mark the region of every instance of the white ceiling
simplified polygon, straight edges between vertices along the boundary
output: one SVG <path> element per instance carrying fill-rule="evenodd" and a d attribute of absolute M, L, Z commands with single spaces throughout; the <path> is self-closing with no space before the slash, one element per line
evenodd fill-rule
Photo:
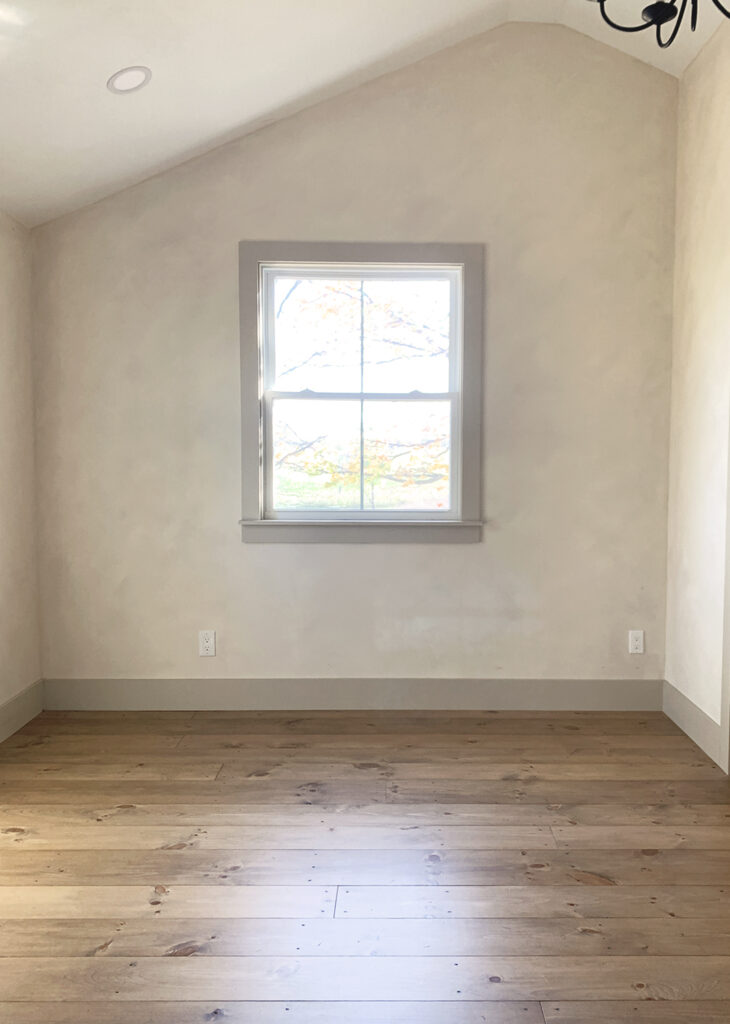
<path fill-rule="evenodd" d="M 508 21 L 559 22 L 623 50 L 678 76 L 722 20 L 708 0 L 703 0 L 700 30 L 694 37 L 686 24 L 681 37 L 669 51 L 660 51 L 648 32 L 631 37 L 603 26 L 597 5 L 583 0 L 0 0 L 0 207 L 27 224 L 37 224 L 84 205 L 313 102 Z M 149 87 L 127 96 L 112 95 L 104 86 L 109 76 L 120 67 L 147 64 L 154 73 Z M 612 0 L 612 11 L 634 22 L 645 0 Z"/>

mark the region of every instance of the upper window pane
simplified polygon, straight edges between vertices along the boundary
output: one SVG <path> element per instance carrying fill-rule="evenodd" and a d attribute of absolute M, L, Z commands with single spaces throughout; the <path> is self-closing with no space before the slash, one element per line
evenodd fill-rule
<path fill-rule="evenodd" d="M 274 389 L 281 391 L 299 391 L 308 389 L 323 392 L 342 392 L 359 391 L 361 384 L 361 309 L 360 282 L 356 280 L 283 276 L 276 274 L 273 284 L 273 307 L 267 314 L 273 318 L 274 344 L 272 376 Z"/>
<path fill-rule="evenodd" d="M 353 270 L 340 276 L 328 272 L 305 274 L 271 267 L 265 271 L 267 334 L 273 343 L 266 354 L 266 387 L 280 392 L 359 393 L 446 393 L 454 390 L 454 311 L 455 275 L 451 274 L 381 271 Z"/>
<path fill-rule="evenodd" d="M 364 390 L 371 392 L 446 392 L 450 391 L 451 282 L 448 278 L 404 279 L 381 279 L 364 280 Z"/>

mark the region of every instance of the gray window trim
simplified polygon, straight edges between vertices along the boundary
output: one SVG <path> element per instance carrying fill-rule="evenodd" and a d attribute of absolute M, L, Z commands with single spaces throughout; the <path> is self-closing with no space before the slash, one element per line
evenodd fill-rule
<path fill-rule="evenodd" d="M 241 355 L 242 434 L 242 540 L 254 543 L 473 543 L 481 540 L 481 473 L 484 246 L 479 244 L 359 243 L 286 241 L 241 241 L 239 248 Z M 265 519 L 263 513 L 261 362 L 259 339 L 261 304 L 259 292 L 260 264 L 293 262 L 462 265 L 463 269 L 462 441 L 461 454 L 461 516 L 458 520 L 422 521 L 301 521 Z"/>

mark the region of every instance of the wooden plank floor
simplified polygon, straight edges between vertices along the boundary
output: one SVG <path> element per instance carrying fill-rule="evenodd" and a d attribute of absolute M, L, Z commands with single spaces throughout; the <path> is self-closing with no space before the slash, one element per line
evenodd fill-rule
<path fill-rule="evenodd" d="M 650 713 L 386 713 L 382 712 L 116 713 L 44 713 L 0 746 L 0 1024 L 473 1024 L 730 1024 L 730 785 L 725 775 L 663 715 Z"/>

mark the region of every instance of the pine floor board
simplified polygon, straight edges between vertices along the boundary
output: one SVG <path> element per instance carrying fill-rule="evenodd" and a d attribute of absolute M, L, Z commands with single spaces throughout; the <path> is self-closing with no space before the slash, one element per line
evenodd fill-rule
<path fill-rule="evenodd" d="M 468 774 L 469 780 L 502 781 L 566 781 L 682 781 L 696 779 L 725 779 L 720 767 L 690 756 L 671 759 L 635 758 L 628 764 L 609 760 L 591 761 L 521 761 L 456 759 L 435 764 L 427 759 L 420 761 L 400 761 L 383 758 L 379 761 L 307 763 L 305 771 L 314 777 L 325 780 L 351 778 L 382 778 L 397 782 L 413 780 L 462 780 Z M 293 759 L 283 763 L 272 761 L 227 761 L 218 777 L 221 782 L 238 782 L 253 778 L 284 779 L 300 776 L 304 765 Z M 192 760 L 186 770 L 194 771 Z M 17 777 L 23 777 L 19 768 Z"/>
<path fill-rule="evenodd" d="M 664 918 L 674 916 L 681 918 L 716 918 L 724 921 L 730 914 L 730 886 L 690 886 L 678 884 L 663 886 L 445 886 L 380 886 L 340 887 L 337 896 L 336 916 L 355 918 L 429 918 L 576 917 L 581 918 L 604 917 Z"/>
<path fill-rule="evenodd" d="M 84 802 L 116 802 L 123 803 L 139 801 L 162 804 L 173 804 L 178 801 L 190 801 L 253 804 L 261 803 L 342 804 L 371 803 L 386 800 L 385 781 L 376 780 L 336 780 L 327 782 L 305 775 L 302 782 L 282 780 L 260 780 L 226 784 L 210 781 L 157 780 L 141 782 L 137 780 L 82 781 L 74 787 L 78 800 Z M 4 780 L 0 771 L 0 803 L 29 804 L 51 800 L 62 800 L 68 793 L 68 782 L 48 778 L 38 782 L 31 780 Z M 493 785 L 509 788 L 509 783 L 494 783 Z M 706 786 L 721 785 L 707 781 Z M 508 798 L 506 788 L 503 795 Z"/>
<path fill-rule="evenodd" d="M 546 826 L 465 826 L 388 825 L 354 826 L 302 824 L 298 826 L 287 825 L 174 827 L 149 825 L 102 827 L 98 825 L 78 826 L 0 827 L 0 850 L 177 850 L 188 849 L 211 850 L 326 850 L 379 851 L 415 849 L 422 850 L 490 850 L 555 849 L 557 844 L 551 829 Z M 721 830 L 715 846 L 720 849 L 719 840 L 728 830 Z"/>
<path fill-rule="evenodd" d="M 333 916 L 337 894 L 336 890 L 312 886 L 295 887 L 282 885 L 226 888 L 202 885 L 173 886 L 158 883 L 151 885 L 9 886 L 0 891 L 3 919 L 14 920 L 51 919 L 142 918 L 170 917 L 192 920 L 213 917 L 240 919 L 251 918 L 291 918 Z"/>
<path fill-rule="evenodd" d="M 478 781 L 466 778 L 461 780 L 445 781 L 435 779 L 385 783 L 387 799 L 396 802 L 414 803 L 420 801 L 444 803 L 461 802 L 586 803 L 619 803 L 628 796 L 627 786 L 621 781 L 547 781 L 526 779 L 513 784 L 505 781 Z M 641 803 L 658 803 L 675 801 L 727 804 L 730 800 L 730 783 L 724 778 L 710 781 L 678 781 L 674 782 L 640 781 L 630 784 L 631 799 Z"/>
<path fill-rule="evenodd" d="M 371 761 L 386 754 L 396 760 L 415 761 L 427 760 L 433 751 L 448 758 L 460 757 L 479 758 L 482 754 L 507 760 L 540 760 L 543 754 L 567 757 L 586 755 L 593 759 L 619 751 L 640 756 L 655 754 L 659 756 L 698 754 L 698 748 L 681 732 L 636 735 L 632 730 L 616 733 L 546 733 L 538 731 L 527 735 L 516 733 L 489 735 L 460 732 L 449 733 L 419 732 L 390 733 L 349 736 L 322 734 L 283 737 L 272 734 L 268 737 L 256 734 L 192 732 L 168 739 L 168 749 L 173 746 L 186 756 L 202 756 L 213 759 L 258 756 L 294 756 L 298 759 L 317 761 L 336 759 Z M 27 736 L 17 742 L 16 746 L 26 749 L 44 746 L 52 752 L 83 750 L 84 738 L 91 741 L 86 753 L 95 753 L 97 746 L 130 744 L 133 736 L 73 735 L 68 737 L 50 736 Z"/>
<path fill-rule="evenodd" d="M 0 1020 L 15 1024 L 147 1024 L 295 1024 L 486 1024 L 545 1024 L 539 1003 L 413 1002 L 233 1002 L 213 1000 L 206 1002 L 146 1002 L 106 1003 L 101 1017 L 98 1003 L 0 1003 Z M 707 1018 L 707 1024 L 719 1024 L 720 1018 Z"/>
<path fill-rule="evenodd" d="M 4 762 L 0 768 L 0 777 L 6 782 L 29 781 L 42 785 L 48 782 L 67 782 L 108 780 L 115 781 L 212 781 L 219 777 L 223 767 L 222 762 L 214 763 L 189 760 L 181 758 L 159 761 L 111 763 L 103 758 L 96 758 L 87 762 L 62 760 L 51 763 L 45 761 L 41 764 Z"/>
<path fill-rule="evenodd" d="M 558 1004 L 547 1002 L 542 1005 L 545 1020 L 545 1024 L 728 1024 L 730 1009 L 726 1003 L 714 1001 L 651 1002 L 637 1003 L 615 1002 L 568 1002 L 562 1001 Z"/>
<path fill-rule="evenodd" d="M 624 802 L 629 794 L 624 781 L 545 781 L 528 779 L 523 781 L 431 780 L 414 780 L 396 783 L 381 779 L 321 780 L 303 771 L 301 781 L 278 779 L 249 779 L 238 782 L 162 780 L 143 782 L 136 780 L 82 781 L 74 789 L 79 802 L 162 803 L 188 802 L 254 804 L 259 803 L 350 804 L 383 802 L 406 803 L 437 803 L 614 804 Z M 730 785 L 725 778 L 699 781 L 639 781 L 631 783 L 631 799 L 642 804 L 669 803 L 673 802 L 729 804 Z M 0 803 L 34 804 L 63 799 L 68 793 L 66 781 L 49 778 L 41 781 L 3 779 L 0 771 Z"/>
<path fill-rule="evenodd" d="M 177 844 L 170 850 L 107 850 L 102 857 L 92 850 L 24 850 L 16 848 L 0 850 L 0 885 L 73 885 L 142 884 L 234 886 L 276 885 L 301 886 L 419 886 L 594 886 L 603 887 L 655 885 L 730 886 L 730 850 L 658 849 L 601 850 L 447 849 L 278 849 L 228 850 L 183 848 Z"/>
<path fill-rule="evenodd" d="M 551 956 L 518 957 L 224 957 L 150 958 L 5 958 L 0 985 L 0 1001 L 14 1002 L 37 997 L 33 980 L 42 975 L 46 987 L 58 1000 L 101 1002 L 112 1000 L 237 1000 L 244 994 L 247 1000 L 430 1001 L 538 1001 L 562 998 L 570 1001 L 636 999 L 668 1000 L 697 999 L 730 1000 L 730 957 L 569 957 Z"/>
<path fill-rule="evenodd" d="M 116 712 L 112 721 L 108 712 L 47 712 L 38 716 L 16 735 L 109 734 L 151 732 L 155 734 L 248 734 L 256 736 L 374 736 L 435 734 L 442 737 L 451 735 L 538 735 L 542 737 L 554 735 L 682 735 L 677 726 L 661 712 L 489 712 L 420 711 L 408 712 L 407 718 L 388 711 L 310 711 L 305 713 L 253 711 L 192 712 Z"/>
<path fill-rule="evenodd" d="M 439 826 L 571 827 L 575 825 L 632 827 L 675 826 L 730 827 L 730 805 L 685 803 L 643 804 L 616 803 L 612 804 L 448 804 L 420 803 L 416 804 L 298 805 L 294 804 L 186 803 L 163 804 L 98 802 L 57 803 L 0 804 L 0 829 L 61 827 L 84 825 L 127 826 L 248 826 L 266 827 L 274 823 L 279 826 L 374 827 L 392 825 L 408 827 Z"/>
<path fill-rule="evenodd" d="M 569 849 L 573 851 L 587 849 L 616 850 L 637 849 L 663 849 L 730 850 L 730 822 L 724 825 L 687 827 L 654 825 L 632 826 L 556 826 L 552 830 L 559 848 Z"/>
<path fill-rule="evenodd" d="M 364 920 L 326 917 L 297 919 L 134 917 L 128 915 L 122 919 L 0 920 L 0 957 L 73 957 L 312 956 L 518 956 L 541 955 L 582 956 L 730 956 L 730 923 L 713 918 L 593 918 L 586 920 L 560 918 L 384 919 Z"/>

